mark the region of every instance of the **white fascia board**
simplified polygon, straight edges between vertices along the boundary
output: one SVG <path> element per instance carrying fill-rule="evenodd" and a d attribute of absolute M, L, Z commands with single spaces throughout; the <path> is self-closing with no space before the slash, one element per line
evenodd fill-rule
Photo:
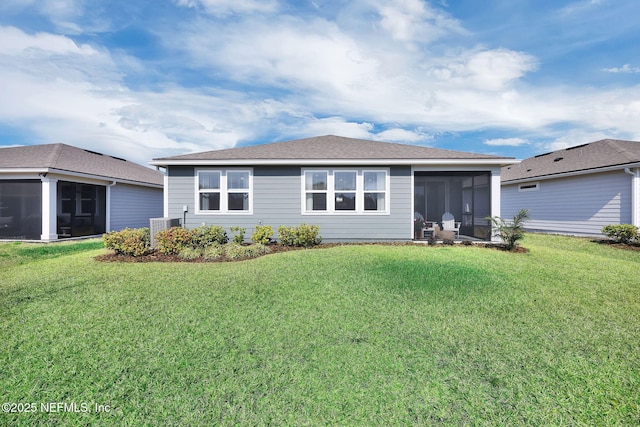
<path fill-rule="evenodd" d="M 155 184 L 116 178 L 70 171 L 51 168 L 0 168 L 0 179 L 28 179 L 23 175 L 30 175 L 35 179 L 40 178 L 39 174 L 55 174 L 58 179 L 64 179 L 64 177 L 72 177 L 76 179 L 84 180 L 88 183 L 95 184 L 98 180 L 100 185 L 107 185 L 114 182 L 133 185 L 155 188 L 159 189 L 163 188 L 163 184 Z"/>
<path fill-rule="evenodd" d="M 448 166 L 465 165 L 486 165 L 505 166 L 514 164 L 520 162 L 517 160 L 503 159 L 274 159 L 270 160 L 258 159 L 236 159 L 232 160 L 171 160 L 163 161 L 159 160 L 150 162 L 151 165 L 158 166 L 244 166 L 248 165 L 257 166 L 263 165 L 268 166 L 376 166 L 425 166 L 444 165 Z"/>
<path fill-rule="evenodd" d="M 33 174 L 46 173 L 50 170 L 47 168 L 0 168 L 0 174 Z"/>
<path fill-rule="evenodd" d="M 506 185 L 519 184 L 534 181 L 540 181 L 561 178 L 607 172 L 616 171 L 624 171 L 625 168 L 629 168 L 640 167 L 640 163 L 633 163 L 631 164 L 620 165 L 598 168 L 589 169 L 546 175 L 538 176 L 506 181 L 502 181 L 502 185 Z"/>
<path fill-rule="evenodd" d="M 161 184 L 155 184 L 110 177 L 103 176 L 83 173 L 63 170 L 53 169 L 48 169 L 47 172 L 52 173 L 57 175 L 70 176 L 76 178 L 85 179 L 93 181 L 101 181 L 103 185 L 108 185 L 114 182 L 118 183 L 157 188 L 161 189 L 164 186 Z"/>

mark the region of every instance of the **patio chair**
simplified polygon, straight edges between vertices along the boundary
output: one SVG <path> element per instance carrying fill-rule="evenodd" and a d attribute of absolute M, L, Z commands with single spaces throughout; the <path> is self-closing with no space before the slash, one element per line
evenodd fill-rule
<path fill-rule="evenodd" d="M 442 217 L 442 231 L 454 231 L 456 238 L 459 238 L 459 228 L 461 223 L 455 221 L 455 217 L 449 212 L 445 212 Z"/>

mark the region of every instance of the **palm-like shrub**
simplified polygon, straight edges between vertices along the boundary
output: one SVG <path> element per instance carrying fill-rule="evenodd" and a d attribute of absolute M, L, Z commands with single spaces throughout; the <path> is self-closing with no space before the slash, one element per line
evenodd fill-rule
<path fill-rule="evenodd" d="M 524 230 L 523 226 L 525 221 L 529 218 L 527 209 L 521 209 L 513 218 L 510 222 L 498 216 L 492 217 L 487 217 L 487 219 L 491 221 L 494 235 L 500 237 L 503 242 L 504 242 L 507 250 L 512 250 L 517 246 L 517 242 L 524 237 Z"/>

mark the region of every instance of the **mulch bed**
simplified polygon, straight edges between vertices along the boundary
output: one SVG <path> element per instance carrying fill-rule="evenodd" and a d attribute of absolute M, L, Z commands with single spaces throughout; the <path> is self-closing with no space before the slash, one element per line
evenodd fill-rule
<path fill-rule="evenodd" d="M 103 254 L 94 258 L 101 262 L 122 262 L 129 263 L 152 262 L 185 262 L 196 263 L 227 262 L 233 262 L 245 260 L 250 258 L 232 259 L 224 257 L 214 260 L 207 260 L 201 257 L 193 260 L 180 259 L 177 255 L 166 255 L 159 252 L 154 252 L 147 255 L 137 257 L 113 253 Z M 322 243 L 313 247 L 309 248 L 285 246 L 278 244 L 273 244 L 269 245 L 271 252 L 262 256 L 278 253 L 300 250 L 312 250 L 323 249 L 341 246 L 373 245 L 392 246 L 416 246 L 417 244 L 413 242 L 359 242 L 355 243 L 346 242 L 342 243 Z M 473 243 L 461 244 L 467 246 L 484 247 L 492 249 L 506 251 L 505 245 L 486 243 Z M 519 246 L 510 251 L 516 253 L 528 253 L 529 249 Z M 442 246 L 447 244 L 437 244 L 432 246 Z M 424 244 L 425 248 L 430 245 Z"/>
<path fill-rule="evenodd" d="M 606 239 L 603 239 L 599 240 L 591 240 L 594 242 L 599 244 L 606 245 L 620 249 L 627 250 L 636 251 L 640 251 L 640 244 L 636 243 L 625 244 L 623 243 L 616 242 L 612 240 Z"/>

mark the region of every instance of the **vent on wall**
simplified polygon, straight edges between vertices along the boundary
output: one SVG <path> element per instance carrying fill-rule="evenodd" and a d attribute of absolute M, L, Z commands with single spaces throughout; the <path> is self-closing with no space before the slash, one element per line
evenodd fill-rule
<path fill-rule="evenodd" d="M 535 183 L 519 184 L 518 191 L 520 192 L 533 191 L 537 191 L 540 187 L 539 182 Z"/>

